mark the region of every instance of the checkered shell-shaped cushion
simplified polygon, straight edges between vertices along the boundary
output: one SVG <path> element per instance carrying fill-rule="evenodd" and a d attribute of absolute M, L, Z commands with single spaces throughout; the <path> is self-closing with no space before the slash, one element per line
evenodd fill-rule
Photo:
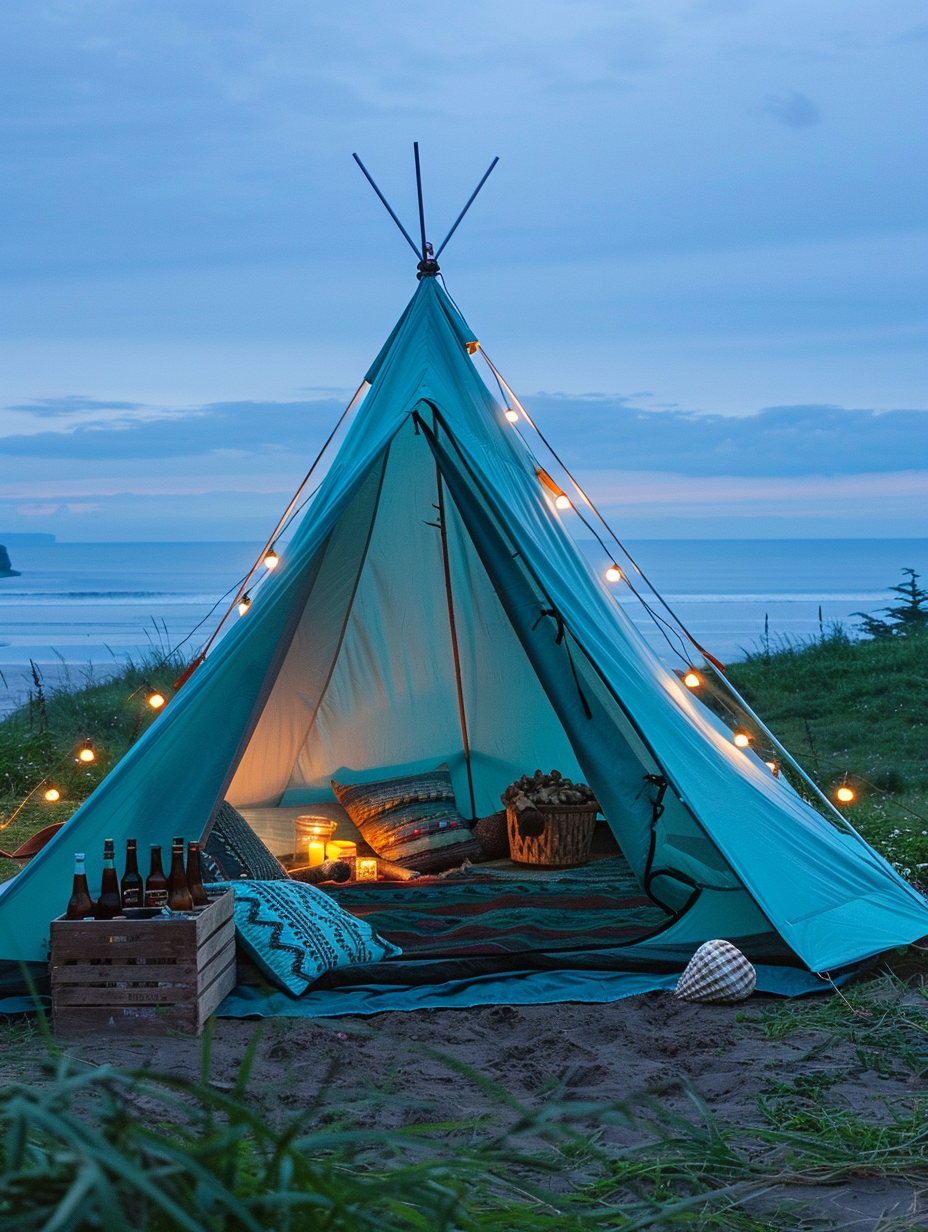
<path fill-rule="evenodd" d="M 378 935 L 368 924 L 345 911 L 330 896 L 310 885 L 294 880 L 257 881 L 237 880 L 210 889 L 234 889 L 234 918 L 238 940 L 271 982 L 296 996 L 304 992 L 326 971 L 358 963 L 371 963 L 402 954 L 400 948 Z"/>
<path fill-rule="evenodd" d="M 481 859 L 481 849 L 464 818 L 457 809 L 450 774 L 446 764 L 426 773 L 361 784 L 341 784 L 332 779 L 332 790 L 368 844 L 379 856 L 423 873 L 435 873 L 460 865 L 467 859 L 475 862 Z"/>
<path fill-rule="evenodd" d="M 706 942 L 697 950 L 683 972 L 674 990 L 675 997 L 687 1000 L 708 1003 L 734 1003 L 745 999 L 752 994 L 756 986 L 756 972 L 754 967 L 736 947 L 726 940 L 717 939 Z"/>

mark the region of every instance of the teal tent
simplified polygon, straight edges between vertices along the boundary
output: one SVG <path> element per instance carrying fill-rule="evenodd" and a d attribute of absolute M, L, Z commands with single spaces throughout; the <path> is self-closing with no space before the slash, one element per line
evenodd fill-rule
<path fill-rule="evenodd" d="M 274 571 L 265 577 L 246 616 L 237 621 L 145 734 L 42 852 L 0 892 L 0 959 L 45 960 L 50 919 L 65 906 L 75 849 L 87 851 L 92 879 L 104 838 L 167 844 L 174 834 L 200 835 L 224 798 L 246 811 L 331 801 L 329 779 L 372 780 L 449 763 L 461 812 L 478 818 L 499 808 L 500 790 L 528 769 L 553 767 L 591 783 L 613 832 L 642 887 L 671 914 L 657 937 L 635 941 L 628 953 L 640 966 L 669 953 L 686 955 L 710 937 L 735 939 L 749 954 L 775 953 L 813 972 L 831 972 L 928 933 L 928 903 L 850 828 L 816 810 L 750 750 L 735 747 L 731 733 L 654 654 L 577 546 L 531 451 L 479 377 L 472 355 L 476 340 L 435 276 L 426 275 L 366 377 L 367 390 L 325 477 Z"/>

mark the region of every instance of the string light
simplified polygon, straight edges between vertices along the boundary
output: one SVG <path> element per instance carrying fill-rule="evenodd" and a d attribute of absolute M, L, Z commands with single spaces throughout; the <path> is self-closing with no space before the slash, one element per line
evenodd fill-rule
<path fill-rule="evenodd" d="M 52 803 L 58 802 L 61 798 L 61 792 L 56 787 L 49 787 L 44 793 L 44 798 L 47 802 Z"/>
<path fill-rule="evenodd" d="M 252 602 L 250 595 L 246 592 L 242 597 L 242 598 L 238 605 L 239 616 L 242 617 L 246 614 L 250 607 Z"/>
<path fill-rule="evenodd" d="M 848 804 L 854 801 L 856 797 L 856 793 L 849 785 L 846 778 L 843 782 L 837 789 L 835 793 L 835 797 L 838 802 L 842 804 Z"/>
<path fill-rule="evenodd" d="M 157 710 L 161 709 L 166 703 L 166 697 L 158 690 L 149 686 L 149 691 L 146 697 L 146 702 L 152 709 Z"/>
<path fill-rule="evenodd" d="M 515 424 L 519 422 L 519 415 L 518 411 L 512 408 L 510 408 L 505 411 L 505 417 L 510 423 Z"/>
<path fill-rule="evenodd" d="M 780 773 L 780 767 L 778 762 L 774 761 L 766 761 L 765 763 L 772 773 L 773 777 L 778 778 Z"/>
<path fill-rule="evenodd" d="M 620 581 L 623 579 L 624 575 L 620 567 L 613 563 L 605 570 L 605 577 L 607 581 L 615 583 Z"/>
<path fill-rule="evenodd" d="M 96 752 L 92 741 L 88 739 L 82 743 L 77 754 L 77 759 L 81 762 L 87 764 L 93 763 L 96 759 Z"/>
<path fill-rule="evenodd" d="M 279 556 L 276 552 L 275 548 L 272 546 L 263 559 L 264 566 L 269 570 L 275 569 L 279 563 Z"/>
<path fill-rule="evenodd" d="M 555 504 L 558 509 L 565 510 L 573 508 L 571 502 L 568 496 L 562 492 L 555 498 Z"/>
<path fill-rule="evenodd" d="M 733 735 L 733 741 L 736 747 L 743 749 L 748 747 L 751 742 L 751 735 L 745 729 L 741 728 L 736 730 Z"/>
<path fill-rule="evenodd" d="M 703 682 L 699 674 L 695 670 L 691 669 L 683 676 L 683 682 L 688 689 L 697 689 Z"/>

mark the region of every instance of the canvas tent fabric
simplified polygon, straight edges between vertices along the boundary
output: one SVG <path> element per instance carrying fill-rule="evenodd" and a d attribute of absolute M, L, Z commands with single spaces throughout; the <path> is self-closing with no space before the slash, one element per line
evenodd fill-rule
<path fill-rule="evenodd" d="M 50 922 L 67 900 L 74 851 L 99 852 L 104 838 L 166 844 L 174 834 L 199 837 L 223 798 L 244 809 L 332 801 L 329 780 L 374 780 L 448 764 L 464 816 L 494 812 L 505 784 L 538 765 L 588 780 L 633 870 L 649 893 L 674 915 L 659 937 L 632 945 L 636 964 L 646 963 L 650 947 L 685 955 L 709 938 L 724 937 L 758 953 L 776 949 L 814 972 L 829 972 L 928 934 L 928 904 L 858 837 L 819 814 L 750 752 L 735 748 L 727 731 L 652 652 L 574 542 L 528 447 L 482 382 L 467 348 L 476 340 L 436 278 L 425 277 L 368 373 L 369 388 L 319 490 L 274 571 L 263 581 L 245 618 L 235 623 L 156 721 L 37 858 L 0 890 L 0 959 L 43 961 Z M 660 817 L 652 804 L 661 782 L 666 784 Z"/>

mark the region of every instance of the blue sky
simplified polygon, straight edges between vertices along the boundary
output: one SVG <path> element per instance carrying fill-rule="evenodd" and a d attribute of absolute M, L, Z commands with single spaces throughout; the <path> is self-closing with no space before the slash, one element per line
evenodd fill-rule
<path fill-rule="evenodd" d="M 928 23 L 922 3 L 791 0 L 476 1 L 463 8 L 424 3 L 166 0 L 7 0 L 0 12 L 2 359 L 0 394 L 0 531 L 43 530 L 65 539 L 261 538 L 414 288 L 411 255 L 349 157 L 357 149 L 410 227 L 416 217 L 410 143 L 421 141 L 430 230 L 439 239 L 494 154 L 502 160 L 442 261 L 449 287 L 486 349 L 627 536 L 924 535 L 928 476 L 925 340 Z"/>

